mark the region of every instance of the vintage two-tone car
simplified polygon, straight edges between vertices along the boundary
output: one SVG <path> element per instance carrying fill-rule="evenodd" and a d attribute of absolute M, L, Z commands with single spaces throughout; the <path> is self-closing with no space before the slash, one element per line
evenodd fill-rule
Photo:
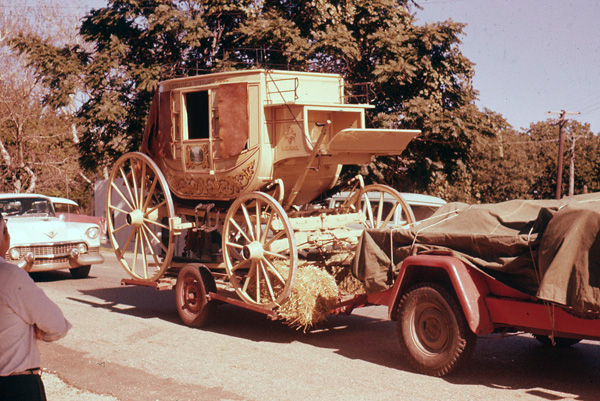
<path fill-rule="evenodd" d="M 56 216 L 50 197 L 34 194 L 0 194 L 0 210 L 7 222 L 7 226 L 11 237 L 11 246 L 6 255 L 3 255 L 7 261 L 17 264 L 27 272 L 35 272 L 64 269 L 69 269 L 73 278 L 84 278 L 88 276 L 91 265 L 103 263 L 104 259 L 100 252 L 100 242 L 101 230 L 98 224 L 77 222 L 68 222 Z"/>

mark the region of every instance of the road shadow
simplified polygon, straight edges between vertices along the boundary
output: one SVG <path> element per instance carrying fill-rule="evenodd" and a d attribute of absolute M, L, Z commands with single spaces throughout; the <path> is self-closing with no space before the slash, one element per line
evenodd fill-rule
<path fill-rule="evenodd" d="M 83 295 L 101 300 L 98 302 L 92 301 L 76 297 L 68 297 L 70 300 L 88 305 L 91 307 L 105 309 L 117 313 L 145 319 L 149 319 L 158 318 L 173 323 L 180 324 L 180 320 L 176 308 L 174 291 L 159 291 L 155 289 L 139 286 L 120 286 L 98 289 L 79 289 L 78 291 Z"/>
<path fill-rule="evenodd" d="M 555 348 L 544 346 L 528 335 L 515 335 L 506 337 L 494 336 L 478 338 L 474 354 L 459 371 L 440 379 L 456 385 L 480 385 L 498 389 L 520 390 L 541 399 L 551 400 L 596 400 L 600 381 L 600 343 L 586 341 L 568 348 Z M 306 332 L 292 328 L 279 321 L 270 320 L 266 315 L 228 304 L 218 306 L 214 321 L 206 328 L 196 329 L 257 342 L 288 343 L 297 342 L 328 349 L 345 358 L 360 360 L 400 371 L 414 372 L 407 360 L 402 356 L 399 348 L 395 323 L 385 319 L 387 309 L 383 307 L 358 308 L 352 315 L 333 315 Z M 174 291 L 158 291 L 150 288 L 124 286 L 104 289 L 79 290 L 84 296 L 96 298 L 100 302 L 71 298 L 75 301 L 85 303 L 93 307 L 108 309 L 114 312 L 144 318 L 157 318 L 183 326 L 176 311 Z"/>
<path fill-rule="evenodd" d="M 483 385 L 493 388 L 520 390 L 537 397 L 548 400 L 598 400 L 598 390 L 600 386 L 600 343 L 593 341 L 585 341 L 570 347 L 561 348 L 542 345 L 529 334 L 521 334 L 507 337 L 496 336 L 480 337 L 473 356 L 463 368 L 444 379 L 451 383 L 465 385 Z"/>
<path fill-rule="evenodd" d="M 37 272 L 29 273 L 31 278 L 36 282 L 56 282 L 68 280 L 82 281 L 83 280 L 91 280 L 97 277 L 91 274 L 87 278 L 75 279 L 73 278 L 68 270 L 54 270 L 56 271 Z"/>

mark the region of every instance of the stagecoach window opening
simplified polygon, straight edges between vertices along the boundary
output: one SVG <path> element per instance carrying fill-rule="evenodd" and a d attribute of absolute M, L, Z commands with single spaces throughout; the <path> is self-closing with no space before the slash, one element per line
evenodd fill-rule
<path fill-rule="evenodd" d="M 209 91 L 200 91 L 198 92 L 190 92 L 185 94 L 185 110 L 187 117 L 187 139 L 209 139 L 209 121 Z"/>

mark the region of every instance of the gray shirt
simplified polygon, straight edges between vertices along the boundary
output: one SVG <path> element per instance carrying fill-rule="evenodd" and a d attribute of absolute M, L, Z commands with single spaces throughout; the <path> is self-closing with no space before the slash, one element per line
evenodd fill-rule
<path fill-rule="evenodd" d="M 0 257 L 0 376 L 5 376 L 33 368 L 40 367 L 40 356 L 36 338 L 45 341 L 55 341 L 65 336 L 72 326 L 65 318 L 61 310 L 34 282 L 28 273 Z"/>

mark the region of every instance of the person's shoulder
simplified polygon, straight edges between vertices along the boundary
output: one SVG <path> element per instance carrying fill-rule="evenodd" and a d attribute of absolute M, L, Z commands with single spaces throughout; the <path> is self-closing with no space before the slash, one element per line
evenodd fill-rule
<path fill-rule="evenodd" d="M 28 272 L 27 272 L 15 265 L 7 262 L 4 260 L 0 260 L 0 276 L 2 279 L 1 281 L 6 284 L 10 282 L 27 282 L 32 280 Z"/>

